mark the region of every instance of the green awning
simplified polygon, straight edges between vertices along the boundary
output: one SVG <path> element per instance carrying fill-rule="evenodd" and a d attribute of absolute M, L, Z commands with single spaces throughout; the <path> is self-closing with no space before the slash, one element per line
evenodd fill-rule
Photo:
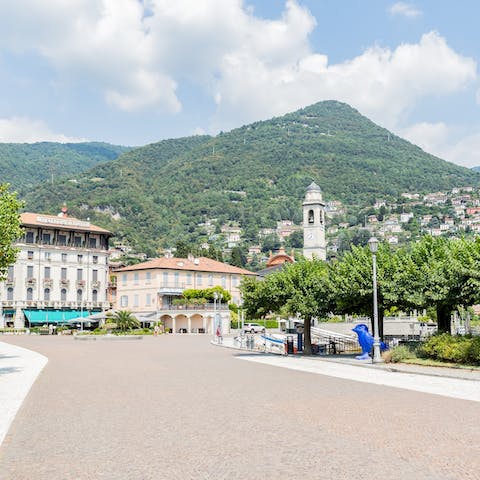
<path fill-rule="evenodd" d="M 69 320 L 80 317 L 86 317 L 90 315 L 90 312 L 86 310 L 23 310 L 23 312 L 30 324 L 62 323 L 68 323 Z"/>

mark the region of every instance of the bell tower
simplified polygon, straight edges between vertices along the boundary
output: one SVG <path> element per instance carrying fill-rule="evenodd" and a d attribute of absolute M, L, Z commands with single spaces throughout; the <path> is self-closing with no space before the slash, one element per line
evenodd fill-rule
<path fill-rule="evenodd" d="M 326 260 L 325 222 L 325 205 L 323 201 L 320 187 L 313 181 L 307 189 L 305 199 L 303 203 L 303 220 L 304 244 L 303 255 L 310 260 L 314 256 L 322 260 Z"/>

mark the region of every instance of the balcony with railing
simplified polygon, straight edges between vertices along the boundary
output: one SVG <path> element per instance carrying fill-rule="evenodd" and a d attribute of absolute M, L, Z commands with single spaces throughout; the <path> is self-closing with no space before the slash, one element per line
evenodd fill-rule
<path fill-rule="evenodd" d="M 208 303 L 206 304 L 193 304 L 171 305 L 164 305 L 159 308 L 159 312 L 170 311 L 190 311 L 188 312 L 196 311 L 200 311 L 202 312 L 209 311 L 213 312 L 215 310 L 220 311 L 224 311 L 228 310 L 228 304 L 224 303 L 219 303 L 215 305 L 212 303 Z"/>

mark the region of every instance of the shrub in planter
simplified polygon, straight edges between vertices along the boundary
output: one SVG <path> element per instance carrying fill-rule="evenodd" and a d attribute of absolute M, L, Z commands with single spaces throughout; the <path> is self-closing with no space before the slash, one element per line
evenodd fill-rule
<path fill-rule="evenodd" d="M 446 333 L 433 336 L 425 342 L 421 349 L 422 354 L 426 356 L 437 360 L 458 363 L 480 363 L 480 339 L 467 336 L 455 336 Z"/>
<path fill-rule="evenodd" d="M 400 345 L 395 347 L 391 350 L 391 360 L 393 363 L 402 362 L 409 359 L 413 359 L 417 357 L 416 356 L 415 354 L 408 346 L 404 345 Z"/>
<path fill-rule="evenodd" d="M 467 351 L 467 357 L 468 363 L 474 364 L 476 365 L 480 365 L 480 337 L 474 337 L 469 340 L 471 340 Z"/>

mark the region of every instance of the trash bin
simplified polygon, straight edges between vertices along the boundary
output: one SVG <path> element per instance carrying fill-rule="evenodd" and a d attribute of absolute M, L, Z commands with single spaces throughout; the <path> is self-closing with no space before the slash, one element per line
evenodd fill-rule
<path fill-rule="evenodd" d="M 294 342 L 293 337 L 292 335 L 288 335 L 287 338 L 287 354 L 294 354 Z"/>

